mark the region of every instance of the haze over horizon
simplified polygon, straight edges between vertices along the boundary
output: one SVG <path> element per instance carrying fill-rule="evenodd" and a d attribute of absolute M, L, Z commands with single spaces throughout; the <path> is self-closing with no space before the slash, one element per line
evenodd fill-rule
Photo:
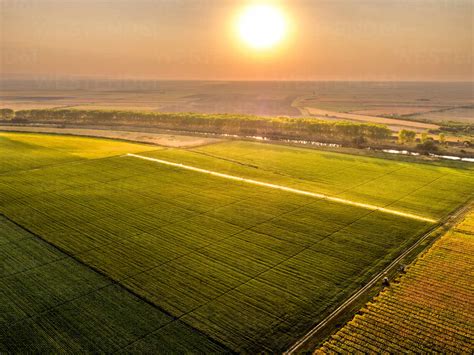
<path fill-rule="evenodd" d="M 470 81 L 474 80 L 472 56 L 472 24 L 474 4 L 468 0 L 438 1 L 434 0 L 386 1 L 367 0 L 362 2 L 349 0 L 329 1 L 247 1 L 225 0 L 176 1 L 122 0 L 111 3 L 107 1 L 77 0 L 64 1 L 52 0 L 41 1 L 29 0 L 17 1 L 1 0 L 0 73 L 1 77 L 64 77 L 120 79 L 185 80 L 265 80 L 416 81 Z M 281 42 L 269 49 L 257 50 L 248 47 L 236 36 L 236 18 L 246 5 L 262 3 L 271 5 L 280 9 L 288 21 L 288 30 Z"/>

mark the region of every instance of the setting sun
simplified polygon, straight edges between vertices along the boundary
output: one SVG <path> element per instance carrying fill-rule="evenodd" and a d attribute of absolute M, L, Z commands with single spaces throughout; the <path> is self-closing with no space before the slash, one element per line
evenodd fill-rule
<path fill-rule="evenodd" d="M 241 38 L 247 45 L 257 49 L 263 49 L 271 47 L 280 42 L 284 36 L 286 31 L 286 22 L 283 14 L 278 8 L 268 5 L 252 5 L 245 9 L 239 18 L 238 25 L 238 31 Z"/>

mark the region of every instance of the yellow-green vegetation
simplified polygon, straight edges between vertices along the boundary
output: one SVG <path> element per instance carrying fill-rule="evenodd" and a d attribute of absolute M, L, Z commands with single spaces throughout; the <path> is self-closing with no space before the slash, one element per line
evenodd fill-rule
<path fill-rule="evenodd" d="M 401 144 L 407 143 L 411 143 L 415 141 L 416 136 L 416 132 L 414 131 L 406 130 L 404 129 L 400 131 L 398 135 L 398 139 Z"/>
<path fill-rule="evenodd" d="M 0 173 L 18 170 L 32 169 L 48 165 L 62 164 L 85 159 L 100 158 L 134 152 L 140 152 L 157 149 L 151 146 L 129 143 L 118 143 L 115 141 L 103 139 L 92 139 L 79 137 L 55 136 L 23 133 L 19 134 L 13 133 L 0 133 L 0 169 Z"/>
<path fill-rule="evenodd" d="M 1 139 L 2 165 L 6 157 L 21 156 L 24 148 L 35 162 L 33 170 L 31 160 L 21 159 L 5 167 L 0 175 L 0 212 L 86 265 L 106 275 L 122 286 L 231 350 L 241 352 L 282 351 L 421 236 L 432 224 L 427 222 L 231 180 L 122 155 L 128 146 L 130 152 L 229 174 L 378 205 L 436 219 L 440 219 L 469 198 L 474 190 L 472 170 L 413 164 L 296 148 L 244 142 L 227 142 L 186 150 L 145 146 L 84 138 L 69 137 L 71 150 L 58 149 L 58 136 L 45 136 L 29 146 L 22 134 L 3 134 Z M 80 157 L 75 139 L 82 139 L 85 148 L 96 143 L 97 156 Z M 116 144 L 115 155 L 102 153 L 101 142 L 106 152 L 108 143 Z"/>
<path fill-rule="evenodd" d="M 110 353 L 122 350 L 126 352 L 160 352 L 182 353 L 189 352 L 216 353 L 226 352 L 227 350 L 177 319 L 132 294 L 106 277 L 97 273 L 1 216 L 0 217 L 0 353 Z"/>
<path fill-rule="evenodd" d="M 329 152 L 266 144 L 243 142 L 228 142 L 195 148 L 192 155 L 176 150 L 166 150 L 144 154 L 196 165 L 210 168 L 214 170 L 227 169 L 238 175 L 273 182 L 300 189 L 322 193 L 364 203 L 369 203 L 410 213 L 419 214 L 437 219 L 441 218 L 465 201 L 474 194 L 474 164 L 460 163 L 458 169 L 426 164 L 418 164 Z"/>
<path fill-rule="evenodd" d="M 471 353 L 474 340 L 474 322 L 471 311 L 474 307 L 472 266 L 474 262 L 474 210 L 463 221 L 443 236 L 423 255 L 416 262 L 398 282 L 394 283 L 371 302 L 351 321 L 320 348 L 315 353 L 358 353 L 362 354 L 387 352 L 388 353 Z"/>
<path fill-rule="evenodd" d="M 119 125 L 139 127 L 145 127 L 196 132 L 249 136 L 266 136 L 266 137 L 315 140 L 334 140 L 348 142 L 364 140 L 379 141 L 389 139 L 392 132 L 385 126 L 367 123 L 358 123 L 338 121 L 329 121 L 313 119 L 304 119 L 284 117 L 265 117 L 253 115 L 231 114 L 170 113 L 147 111 L 88 110 L 68 109 L 44 109 L 42 110 L 22 110 L 14 112 L 16 122 L 67 124 L 92 125 Z"/>

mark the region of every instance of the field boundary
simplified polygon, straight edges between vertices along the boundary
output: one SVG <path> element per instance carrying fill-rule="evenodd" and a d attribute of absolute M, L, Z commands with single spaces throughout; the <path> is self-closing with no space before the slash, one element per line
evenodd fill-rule
<path fill-rule="evenodd" d="M 333 320 L 337 318 L 341 313 L 360 297 L 370 290 L 378 281 L 398 264 L 402 260 L 419 246 L 433 234 L 433 233 L 441 228 L 451 224 L 465 214 L 472 206 L 471 199 L 448 216 L 441 222 L 434 225 L 419 239 L 411 246 L 395 259 L 385 268 L 377 274 L 365 285 L 348 298 L 338 307 L 325 318 L 308 331 L 304 336 L 297 341 L 286 351 L 282 354 L 289 355 L 294 354 L 308 341 L 312 338 L 327 325 Z M 442 233 L 430 243 L 423 250 L 431 246 L 433 242 L 443 235 Z"/>
<path fill-rule="evenodd" d="M 439 221 L 426 217 L 391 209 L 375 205 L 362 203 L 345 199 L 324 194 L 306 191 L 284 186 L 241 177 L 196 167 L 179 163 L 171 162 L 166 160 L 129 153 L 123 156 L 126 157 L 132 157 L 171 166 L 219 177 L 232 180 L 275 189 L 287 192 L 313 197 L 330 201 L 362 208 L 374 211 L 378 211 L 399 216 L 432 223 L 436 223 Z"/>
<path fill-rule="evenodd" d="M 113 130 L 90 126 L 78 127 L 73 126 L 61 127 L 57 125 L 53 126 L 45 126 L 15 125 L 0 123 L 0 132 L 11 133 L 34 133 L 48 135 L 54 135 L 102 139 L 146 145 L 154 145 L 162 147 L 185 148 L 195 148 L 218 143 L 224 139 L 217 137 L 195 136 L 171 132 L 157 132 L 135 131 L 133 129 L 123 130 Z"/>

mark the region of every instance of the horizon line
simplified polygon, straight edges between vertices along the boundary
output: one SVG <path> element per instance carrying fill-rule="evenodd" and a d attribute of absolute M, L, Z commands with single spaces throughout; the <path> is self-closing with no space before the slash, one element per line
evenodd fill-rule
<path fill-rule="evenodd" d="M 19 74 L 20 77 L 7 77 L 10 75 L 19 75 L 17 74 L 0 74 L 0 81 L 5 81 L 9 80 L 13 81 L 40 80 L 46 81 L 69 80 L 89 80 L 112 81 L 126 81 L 149 82 L 157 81 L 160 82 L 309 82 L 335 82 L 374 83 L 395 83 L 399 82 L 410 83 L 465 83 L 474 84 L 474 78 L 463 80 L 456 80 L 452 79 L 448 80 L 434 79 L 245 79 L 239 79 L 231 78 L 227 79 L 185 78 L 154 78 L 132 77 L 121 77 L 93 76 L 70 74 L 59 75 L 53 74 L 27 75 L 23 74 Z"/>

